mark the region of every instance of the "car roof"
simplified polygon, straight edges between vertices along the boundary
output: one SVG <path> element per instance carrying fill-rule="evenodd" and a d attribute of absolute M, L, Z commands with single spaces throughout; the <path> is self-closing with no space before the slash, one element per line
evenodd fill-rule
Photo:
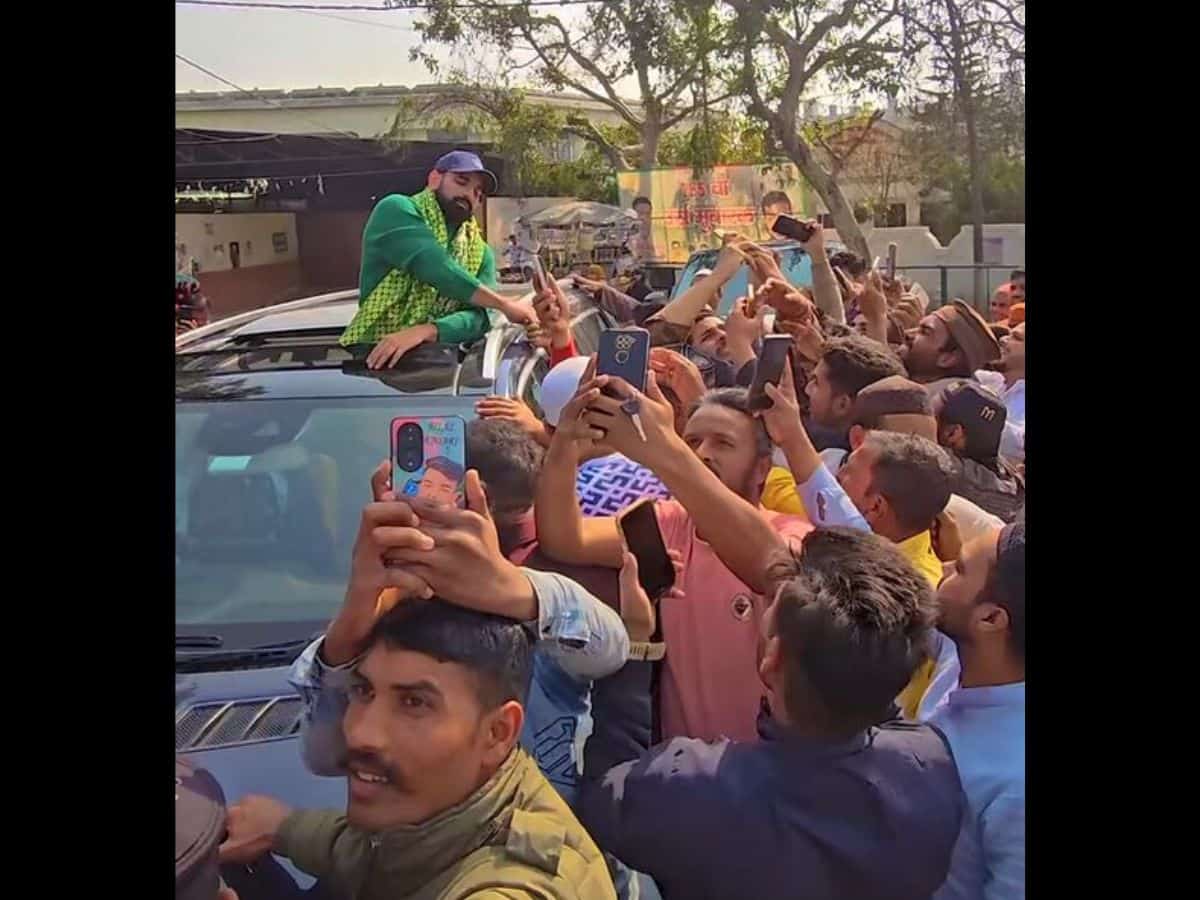
<path fill-rule="evenodd" d="M 352 317 L 357 306 L 359 294 L 356 288 L 317 295 L 254 309 L 225 318 L 176 336 L 176 353 L 215 349 L 240 335 L 259 335 L 344 329 Z"/>
<path fill-rule="evenodd" d="M 265 334 L 277 332 L 296 332 L 317 330 L 344 329 L 351 321 L 358 307 L 356 299 L 328 303 L 321 306 L 278 312 L 255 319 L 231 332 L 231 336 Z"/>
<path fill-rule="evenodd" d="M 396 396 L 460 398 L 449 405 L 473 404 L 475 397 L 510 387 L 496 379 L 508 359 L 528 360 L 538 352 L 525 345 L 523 330 L 501 320 L 484 338 L 470 346 L 424 344 L 409 352 L 392 370 L 368 371 L 361 356 L 342 346 L 338 340 L 358 307 L 358 290 L 329 293 L 251 311 L 181 335 L 176 342 L 176 400 L 182 403 L 248 399 Z M 592 299 L 565 280 L 560 283 L 569 296 L 574 320 L 595 308 Z"/>

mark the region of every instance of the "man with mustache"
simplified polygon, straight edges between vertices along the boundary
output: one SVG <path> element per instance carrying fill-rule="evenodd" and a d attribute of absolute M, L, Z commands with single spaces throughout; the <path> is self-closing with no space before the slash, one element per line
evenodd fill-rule
<path fill-rule="evenodd" d="M 658 723 L 664 738 L 677 737 L 756 739 L 756 712 L 762 691 L 753 659 L 758 626 L 764 606 L 760 597 L 765 553 L 791 539 L 796 541 L 812 528 L 803 518 L 764 511 L 759 503 L 771 464 L 772 445 L 761 423 L 749 412 L 746 389 L 726 388 L 707 392 L 693 406 L 682 435 L 675 432 L 675 414 L 650 373 L 647 395 L 638 395 L 645 438 L 640 436 L 614 397 L 600 395 L 603 386 L 627 393 L 634 390 L 620 379 L 586 374 L 575 397 L 563 410 L 544 461 L 535 506 L 541 552 L 564 563 L 621 568 L 624 547 L 615 516 L 583 517 L 575 492 L 576 470 L 596 439 L 656 473 L 675 499 L 653 501 L 665 549 L 678 553 L 683 562 L 677 582 L 683 596 L 660 599 L 662 634 L 670 649 L 663 661 Z"/>
<path fill-rule="evenodd" d="M 267 797 L 245 797 L 231 808 L 221 862 L 251 863 L 272 851 L 287 857 L 336 896 L 454 900 L 502 895 L 523 900 L 616 900 L 607 865 L 560 795 L 519 743 L 535 654 L 529 622 L 569 653 L 573 645 L 586 659 L 575 667 L 586 678 L 612 669 L 602 658 L 587 612 L 570 608 L 553 596 L 578 585 L 556 576 L 519 569 L 499 556 L 495 529 L 477 471 L 467 473 L 468 510 L 421 505 L 420 529 L 412 507 L 385 488 L 386 467 L 380 467 L 372 484 L 377 499 L 364 510 L 345 604 L 322 641 L 312 648 L 324 658 L 324 679 L 344 678 L 345 693 L 301 685 L 307 699 L 304 750 L 313 771 L 348 776 L 348 811 L 294 811 Z M 447 603 L 436 595 L 460 596 L 472 585 L 473 609 Z M 342 726 L 329 734 L 329 714 L 337 706 Z"/>
<path fill-rule="evenodd" d="M 485 194 L 496 191 L 497 179 L 474 153 L 457 149 L 441 157 L 428 177 L 426 189 L 411 197 L 394 193 L 383 198 L 373 210 L 364 229 L 358 311 L 339 340 L 344 346 L 375 344 L 366 361 L 369 369 L 391 368 L 408 351 L 424 342 L 465 343 L 483 336 L 490 326 L 485 308 L 497 309 L 511 321 L 522 325 L 537 322 L 532 308 L 500 295 L 493 288 L 498 282 L 494 253 L 484 240 L 474 216 L 483 204 Z"/>
<path fill-rule="evenodd" d="M 905 334 L 906 345 L 901 349 L 901 357 L 911 379 L 926 386 L 931 398 L 935 397 L 956 381 L 973 379 L 976 371 L 1000 357 L 1002 349 L 981 315 L 964 301 L 955 299 L 920 319 L 916 327 Z"/>

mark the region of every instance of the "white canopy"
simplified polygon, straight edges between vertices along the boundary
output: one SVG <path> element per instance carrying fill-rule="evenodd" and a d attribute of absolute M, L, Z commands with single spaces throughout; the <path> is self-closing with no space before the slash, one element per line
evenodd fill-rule
<path fill-rule="evenodd" d="M 524 225 L 543 228 L 548 227 L 571 227 L 582 224 L 594 227 L 609 227 L 620 224 L 630 224 L 636 221 L 636 216 L 632 210 L 626 210 L 618 207 L 591 201 L 572 201 L 547 208 L 539 212 L 521 217 L 517 221 Z"/>

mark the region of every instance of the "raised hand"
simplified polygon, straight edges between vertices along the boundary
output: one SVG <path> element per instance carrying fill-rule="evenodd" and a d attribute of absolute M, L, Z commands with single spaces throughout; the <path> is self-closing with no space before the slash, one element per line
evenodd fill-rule
<path fill-rule="evenodd" d="M 658 384 L 671 390 L 678 398 L 682 407 L 686 410 L 707 391 L 702 374 L 693 362 L 675 351 L 662 347 L 653 347 L 650 352 L 650 369 L 655 375 Z"/>
<path fill-rule="evenodd" d="M 536 597 L 528 580 L 501 552 L 497 530 L 477 470 L 469 469 L 465 477 L 466 509 L 414 500 L 414 505 L 420 517 L 420 533 L 430 541 L 428 546 L 402 548 L 393 554 L 393 559 L 421 578 L 439 598 L 466 607 L 523 621 L 535 619 L 538 613 Z"/>
<path fill-rule="evenodd" d="M 778 447 L 785 447 L 804 433 L 803 425 L 790 364 L 785 364 L 778 386 L 768 382 L 764 385 L 765 394 L 772 400 L 772 405 L 761 411 L 760 415 L 771 439 Z"/>
<path fill-rule="evenodd" d="M 512 422 L 540 443 L 546 443 L 548 438 L 544 424 L 521 399 L 496 396 L 489 396 L 477 401 L 475 408 L 476 414 L 481 418 L 496 418 Z"/>
<path fill-rule="evenodd" d="M 735 303 L 725 323 L 727 342 L 740 345 L 751 346 L 764 335 L 765 304 L 756 301 L 752 310 L 748 298 L 740 298 Z"/>
<path fill-rule="evenodd" d="M 657 385 L 656 375 L 651 371 L 647 377 L 647 391 L 642 393 L 617 376 L 598 376 L 589 386 L 589 393 L 595 392 L 581 419 L 591 428 L 603 432 L 603 444 L 654 470 L 656 462 L 675 450 L 674 410 Z M 645 438 L 636 429 L 631 416 L 624 411 L 621 404 L 631 399 L 637 401 Z M 600 391 L 606 387 L 616 394 L 616 398 Z"/>

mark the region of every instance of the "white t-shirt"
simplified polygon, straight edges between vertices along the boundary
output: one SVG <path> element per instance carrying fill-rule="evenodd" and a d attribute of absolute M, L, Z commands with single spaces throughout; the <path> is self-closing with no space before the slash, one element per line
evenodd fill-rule
<path fill-rule="evenodd" d="M 998 372 L 982 370 L 975 373 L 978 381 L 1002 399 L 1007 411 L 1006 421 L 1000 444 L 1000 455 L 1016 462 L 1023 462 L 1025 457 L 1025 379 L 1019 379 L 1010 387 L 1006 388 L 1003 375 Z"/>

